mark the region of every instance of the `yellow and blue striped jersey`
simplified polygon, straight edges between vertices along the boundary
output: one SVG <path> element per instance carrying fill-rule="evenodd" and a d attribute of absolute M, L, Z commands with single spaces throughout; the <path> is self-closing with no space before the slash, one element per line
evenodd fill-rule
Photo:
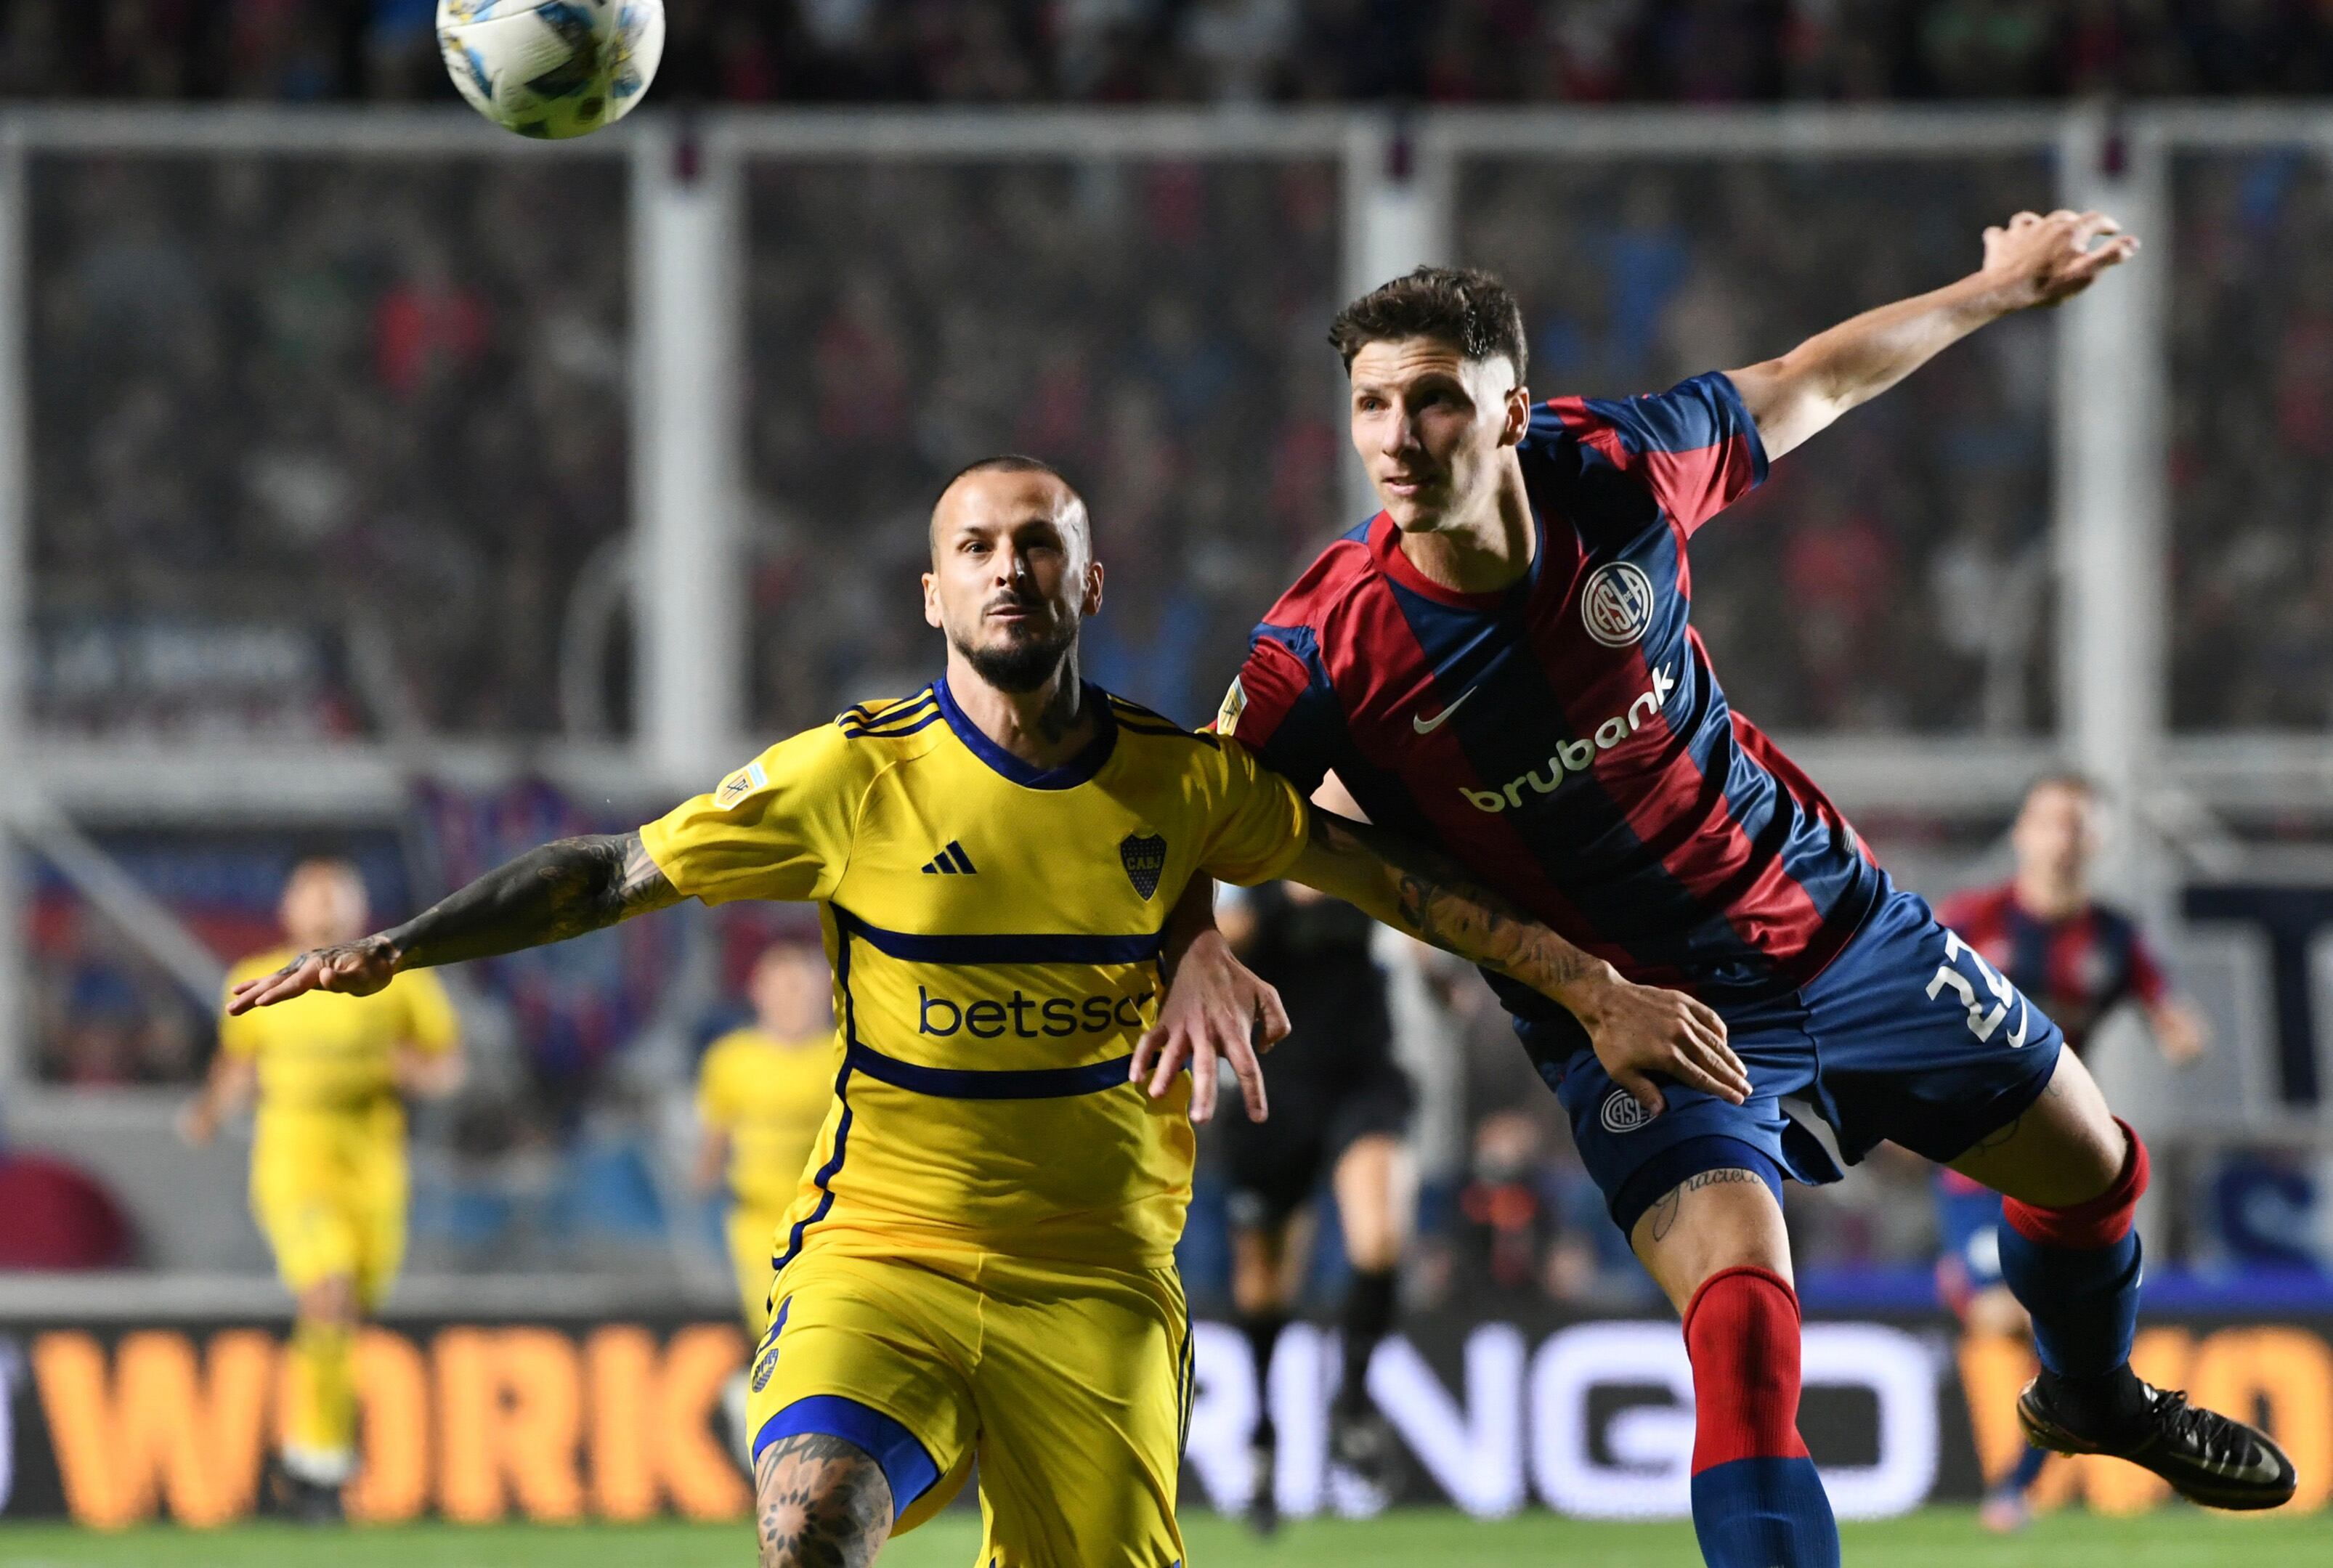
<path fill-rule="evenodd" d="M 823 1238 L 988 1248 L 1036 1257 L 1157 1267 L 1169 1261 L 1188 1200 L 1193 1152 L 1186 1082 L 1157 1102 L 1127 1080 L 1132 1046 L 1157 1017 L 1165 921 L 1194 875 L 1248 884 L 1282 875 L 1301 850 L 1308 810 L 1301 796 L 1235 742 L 1191 731 L 1089 686 L 1100 730 L 1072 762 L 1040 771 L 995 745 L 967 719 L 943 681 L 904 702 L 868 704 L 782 743 L 641 832 L 648 852 L 678 890 L 709 903 L 751 897 L 817 902 L 835 980 L 841 1054 L 834 1101 L 783 1234 L 780 1263 Z"/>
<path fill-rule="evenodd" d="M 397 1097 L 396 1053 L 400 1046 L 432 1054 L 453 1049 L 458 1038 L 457 1017 L 437 976 L 425 970 L 407 971 L 370 997 L 312 991 L 284 1004 L 220 1019 L 218 1045 L 223 1055 L 256 1061 L 261 1119 L 280 1112 L 358 1114 Z M 231 998 L 236 984 L 272 973 L 297 956 L 292 948 L 281 947 L 247 957 L 230 970 L 224 993 Z"/>

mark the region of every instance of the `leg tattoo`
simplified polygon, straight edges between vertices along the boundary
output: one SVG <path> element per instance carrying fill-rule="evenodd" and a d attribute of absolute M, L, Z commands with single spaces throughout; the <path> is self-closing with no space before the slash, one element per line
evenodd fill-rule
<path fill-rule="evenodd" d="M 760 1568 L 867 1568 L 888 1538 L 894 1515 L 889 1484 L 875 1459 L 858 1446 L 840 1438 L 821 1434 L 800 1434 L 782 1439 L 763 1453 L 756 1466 Z"/>

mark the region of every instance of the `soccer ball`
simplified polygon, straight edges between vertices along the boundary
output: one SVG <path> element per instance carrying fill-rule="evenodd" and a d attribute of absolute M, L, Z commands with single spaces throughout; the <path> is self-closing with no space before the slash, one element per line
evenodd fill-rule
<path fill-rule="evenodd" d="M 639 102 L 658 65 L 666 33 L 663 0 L 437 0 L 437 32 L 448 73 L 465 99 L 488 120 L 521 134 L 547 139 L 580 137 L 620 119 Z"/>

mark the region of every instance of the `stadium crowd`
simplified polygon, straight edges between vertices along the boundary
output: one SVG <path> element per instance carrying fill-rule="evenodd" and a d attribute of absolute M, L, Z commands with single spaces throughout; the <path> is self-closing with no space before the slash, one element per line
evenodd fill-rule
<path fill-rule="evenodd" d="M 2297 150 L 2251 155 L 2191 155 L 2177 163 L 2173 330 L 2172 723 L 2178 729 L 2323 730 L 2333 719 L 2333 401 L 2327 377 L 2333 365 L 2333 288 L 2319 262 L 2333 241 L 2333 189 L 2321 161 Z"/>
<path fill-rule="evenodd" d="M 1980 99 L 2114 92 L 2136 95 L 2312 93 L 2333 86 L 2333 16 L 2297 0 L 779 0 L 745 8 L 710 0 L 668 0 L 670 36 L 659 91 L 711 101 L 1143 101 L 1405 98 L 1442 102 Z M 0 6 L 0 93 L 11 97 L 244 98 L 309 100 L 444 95 L 430 31 L 435 0 L 8 0 Z"/>
<path fill-rule="evenodd" d="M 552 731 L 563 727 L 555 671 L 578 578 L 627 521 L 624 248 L 565 244 L 570 232 L 619 230 L 625 198 L 620 165 L 523 168 L 517 165 L 60 156 L 35 160 L 32 183 L 35 713 L 54 731 L 318 738 Z"/>

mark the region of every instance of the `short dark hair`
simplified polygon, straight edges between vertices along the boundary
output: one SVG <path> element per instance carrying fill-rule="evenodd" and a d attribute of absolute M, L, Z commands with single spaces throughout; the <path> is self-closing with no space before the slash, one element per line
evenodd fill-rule
<path fill-rule="evenodd" d="M 1060 483 L 1076 503 L 1079 513 L 1087 518 L 1088 545 L 1090 559 L 1090 512 L 1084 497 L 1075 483 L 1054 464 L 1029 454 L 1009 452 L 984 457 L 970 463 L 952 473 L 936 494 L 931 518 L 927 522 L 927 543 L 936 559 L 938 543 L 935 531 L 940 501 L 964 479 L 983 473 L 1036 473 L 1050 476 Z"/>
<path fill-rule="evenodd" d="M 1387 282 L 1348 304 L 1336 317 L 1329 335 L 1349 371 L 1358 352 L 1368 343 L 1420 337 L 1435 339 L 1456 348 L 1469 359 L 1509 359 L 1521 385 L 1527 370 L 1527 349 L 1521 309 L 1512 292 L 1493 274 L 1472 268 L 1419 266 L 1408 274 Z"/>
<path fill-rule="evenodd" d="M 1051 475 L 1076 494 L 1076 487 L 1058 467 L 1040 458 L 1018 453 L 1002 453 L 981 458 L 966 464 L 949 476 L 940 488 L 939 494 L 943 495 L 962 479 L 975 473 L 986 472 L 1014 473 L 1036 473 Z"/>

